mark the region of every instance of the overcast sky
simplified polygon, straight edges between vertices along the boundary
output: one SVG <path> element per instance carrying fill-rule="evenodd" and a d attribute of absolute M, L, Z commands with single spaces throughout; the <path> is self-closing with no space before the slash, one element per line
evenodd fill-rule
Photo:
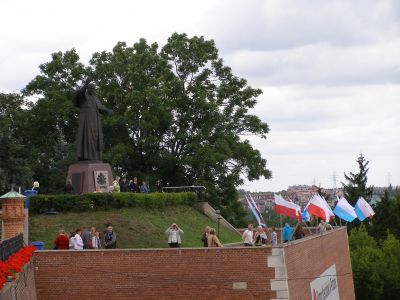
<path fill-rule="evenodd" d="M 315 183 L 324 187 L 334 187 L 333 173 L 337 178 L 337 186 L 344 180 L 343 172 L 357 171 L 356 159 L 361 152 L 370 161 L 369 184 L 383 187 L 390 181 L 394 185 L 400 185 L 400 2 L 396 0 L 321 1 L 314 0 L 243 0 L 161 1 L 152 0 L 142 1 L 41 1 L 1 0 L 0 5 L 1 16 L 0 21 L 0 92 L 18 92 L 39 73 L 38 66 L 50 60 L 50 53 L 75 48 L 85 64 L 94 52 L 111 49 L 119 41 L 124 41 L 131 45 L 143 36 L 149 43 L 157 42 L 162 46 L 173 32 L 186 33 L 190 36 L 202 35 L 207 39 L 214 39 L 222 57 L 235 74 L 248 80 L 249 85 L 262 89 L 263 93 L 253 113 L 269 124 L 271 131 L 267 140 L 252 138 L 252 143 L 268 161 L 268 167 L 273 173 L 273 179 L 246 183 L 243 188 L 254 191 L 280 191 L 290 185 Z"/>

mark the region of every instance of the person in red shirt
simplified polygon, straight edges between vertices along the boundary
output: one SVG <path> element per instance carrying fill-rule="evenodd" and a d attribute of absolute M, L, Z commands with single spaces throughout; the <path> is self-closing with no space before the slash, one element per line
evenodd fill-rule
<path fill-rule="evenodd" d="M 55 240 L 54 239 L 55 248 L 53 249 L 60 250 L 68 250 L 69 248 L 69 238 L 67 234 L 66 234 L 64 230 L 60 230 L 60 231 Z"/>

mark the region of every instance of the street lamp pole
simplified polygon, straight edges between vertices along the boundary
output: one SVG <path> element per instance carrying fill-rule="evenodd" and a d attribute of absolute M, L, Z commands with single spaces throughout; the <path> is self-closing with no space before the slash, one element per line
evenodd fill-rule
<path fill-rule="evenodd" d="M 219 231 L 220 225 L 220 220 L 221 218 L 220 211 L 218 210 L 215 211 L 217 215 L 217 236 L 220 237 L 220 229 Z"/>

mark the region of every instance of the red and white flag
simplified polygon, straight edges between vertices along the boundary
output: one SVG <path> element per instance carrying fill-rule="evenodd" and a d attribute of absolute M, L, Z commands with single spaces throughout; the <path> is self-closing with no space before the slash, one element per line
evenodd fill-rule
<path fill-rule="evenodd" d="M 310 215 L 313 215 L 325 220 L 327 222 L 328 222 L 332 219 L 334 219 L 334 214 L 332 210 L 324 198 L 319 195 L 313 195 L 309 201 L 305 209 L 307 210 Z"/>
<path fill-rule="evenodd" d="M 274 193 L 275 211 L 278 214 L 282 214 L 296 219 L 301 220 L 301 210 L 300 206 L 292 202 L 285 200 L 282 196 L 275 194 Z"/>

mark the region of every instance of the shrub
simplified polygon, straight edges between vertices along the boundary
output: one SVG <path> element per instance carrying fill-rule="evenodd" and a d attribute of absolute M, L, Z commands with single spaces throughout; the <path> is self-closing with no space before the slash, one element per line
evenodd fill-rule
<path fill-rule="evenodd" d="M 189 205 L 193 205 L 197 200 L 197 195 L 194 193 L 183 192 L 185 193 L 153 193 L 149 194 L 133 193 L 93 193 L 81 195 L 40 195 L 31 197 L 30 200 L 29 209 L 30 213 L 37 214 L 52 211 L 62 212 L 75 211 L 104 210 L 114 208 L 140 207 L 151 208 L 162 208 L 166 206 Z"/>

